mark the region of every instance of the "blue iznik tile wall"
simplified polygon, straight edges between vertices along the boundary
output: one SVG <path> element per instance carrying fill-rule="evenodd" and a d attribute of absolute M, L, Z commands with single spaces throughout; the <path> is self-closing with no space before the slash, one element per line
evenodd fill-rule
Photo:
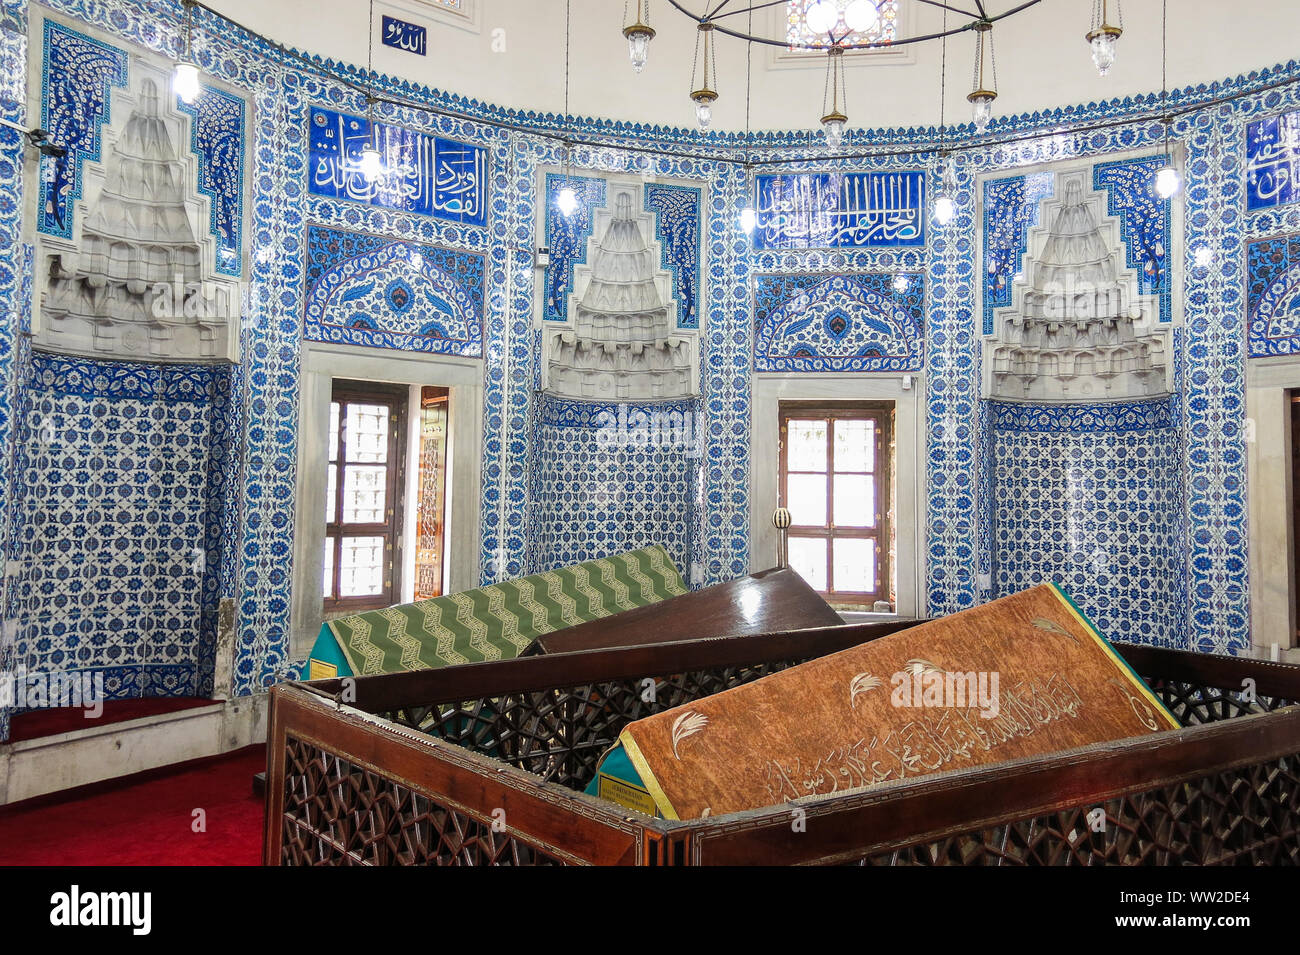
<path fill-rule="evenodd" d="M 9 610 L 16 581 L 11 581 L 8 571 L 13 552 L 10 528 L 13 516 L 14 416 L 18 392 L 18 354 L 30 290 L 30 257 L 25 255 L 22 239 L 22 204 L 23 141 L 20 133 L 8 127 L 0 127 L 0 293 L 0 385 L 0 560 L 5 571 L 0 587 L 0 675 L 14 672 L 13 645 L 15 634 Z M 26 19 L 22 9 L 7 3 L 0 7 L 0 118 L 19 125 L 25 117 Z M 8 738 L 10 714 L 9 700 L 0 700 L 0 742 Z"/>
<path fill-rule="evenodd" d="M 541 182 L 547 201 L 536 221 L 550 260 L 540 273 L 543 288 L 537 321 L 545 344 L 535 361 L 534 383 L 547 385 L 534 404 L 529 463 L 528 568 L 539 571 L 657 543 L 665 546 L 684 575 L 698 583 L 704 578 L 697 532 L 704 503 L 699 494 L 704 435 L 701 401 L 693 396 L 709 391 L 710 383 L 699 371 L 692 352 L 701 325 L 700 292 L 710 284 L 700 275 L 703 187 L 686 182 L 642 181 L 646 168 L 633 178 L 617 167 L 604 175 L 545 172 Z M 555 201 L 565 186 L 583 195 L 582 207 L 565 216 Z"/>
<path fill-rule="evenodd" d="M 213 529 L 230 489 L 213 487 L 230 438 L 226 425 L 230 395 L 230 366 L 150 365 L 63 358 L 33 352 L 24 367 L 17 439 L 14 538 L 21 567 L 9 611 L 15 621 L 15 663 L 29 674 L 86 671 L 102 673 L 108 699 L 148 696 L 194 696 L 212 693 L 214 633 L 203 625 L 215 613 L 222 552 Z"/>
<path fill-rule="evenodd" d="M 544 394 L 539 399 L 536 424 L 533 497 L 537 519 L 531 567 L 549 569 L 653 544 L 662 544 L 687 579 L 696 567 L 691 529 L 697 521 L 701 502 L 696 496 L 700 463 L 699 401 L 689 400 L 644 404 L 571 401 Z"/>
<path fill-rule="evenodd" d="M 181 51 L 181 5 L 102 0 L 49 0 L 52 19 L 26 0 L 3 0 L 0 17 L 0 116 L 53 129 L 75 153 L 65 170 L 41 170 L 11 129 L 0 132 L 0 542 L 6 550 L 1 666 L 13 670 L 17 654 L 51 665 L 126 666 L 121 692 L 210 692 L 216 602 L 232 598 L 237 616 L 230 693 L 252 694 L 298 671 L 289 643 L 301 363 L 306 341 L 454 356 L 483 367 L 482 506 L 476 542 L 485 582 L 661 537 L 697 587 L 749 571 L 752 469 L 750 392 L 754 374 L 842 374 L 848 397 L 863 375 L 921 374 L 924 444 L 910 450 L 925 477 L 923 526 L 912 529 L 924 564 L 922 614 L 952 613 L 1037 579 L 1061 579 L 1115 636 L 1207 651 L 1240 652 L 1249 647 L 1244 410 L 1246 356 L 1296 355 L 1297 121 L 1300 97 L 1290 84 L 1224 103 L 1219 98 L 1300 77 L 1300 63 L 1169 94 L 1185 193 L 1167 208 L 1151 198 L 1149 171 L 1164 155 L 1165 127 L 1153 117 L 1163 110 L 1156 95 L 995 120 L 989 134 L 1042 133 L 1012 144 L 978 146 L 969 127 L 947 131 L 956 218 L 940 227 L 925 212 L 939 184 L 936 129 L 850 131 L 848 150 L 887 149 L 891 155 L 840 160 L 812 150 L 811 133 L 709 134 L 580 118 L 570 135 L 609 145 L 561 145 L 562 118 L 484 104 L 327 61 L 305 62 L 196 10 L 196 59 L 221 92 L 189 113 L 167 102 L 168 117 L 185 117 L 201 156 L 186 201 L 208 211 L 201 237 L 217 278 L 244 279 L 230 357 L 177 370 L 149 352 L 129 359 L 54 357 L 24 335 L 42 301 L 29 290 L 42 258 L 23 243 L 75 242 L 84 175 L 97 170 L 117 96 L 135 95 L 130 59 L 143 53 L 163 69 Z M 988 401 L 983 346 L 998 309 L 1008 307 L 1057 164 L 1084 165 L 1123 237 L 1125 260 L 1171 349 L 1168 391 L 1119 408 Z M 641 180 L 632 214 L 649 214 L 680 337 L 697 342 L 688 396 L 677 401 L 576 401 L 543 395 L 543 336 L 564 323 L 611 182 Z M 415 104 L 374 106 L 386 159 L 403 177 L 391 192 L 364 186 L 354 165 L 364 98 L 321 69 Z M 594 416 L 634 420 L 691 415 L 691 440 L 647 450 L 611 444 Z M 96 74 L 95 84 L 49 84 L 43 41 L 46 22 L 82 36 L 74 68 Z M 548 227 L 551 187 L 566 168 L 582 204 L 557 232 Z M 53 511 L 74 504 L 84 535 L 64 557 L 59 536 L 41 537 Z M 45 447 L 42 413 L 81 423 L 75 449 Z M 751 243 L 735 222 L 748 193 L 755 190 L 761 228 Z M 135 451 L 141 439 L 180 461 L 141 487 L 156 458 Z M 131 636 L 126 608 L 153 615 L 154 626 Z M 49 576 L 30 577 L 31 557 L 49 557 Z M 534 264 L 540 245 L 550 245 L 550 265 Z"/>
<path fill-rule="evenodd" d="M 1186 558 L 1181 538 L 1182 491 L 1177 399 L 1170 398 L 1147 402 L 1049 406 L 991 402 L 993 497 L 993 564 L 997 594 L 1010 594 L 1044 582 L 1060 582 L 1109 638 L 1165 646 L 1177 645 L 1182 636 L 1182 569 Z"/>

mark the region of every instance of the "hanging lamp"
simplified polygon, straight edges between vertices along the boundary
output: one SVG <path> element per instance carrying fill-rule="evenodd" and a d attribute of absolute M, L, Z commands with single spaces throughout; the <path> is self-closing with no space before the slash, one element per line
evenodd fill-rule
<path fill-rule="evenodd" d="M 976 51 L 973 90 L 967 97 L 973 108 L 973 121 L 977 132 L 983 133 L 987 128 L 992 116 L 992 104 L 998 95 L 996 89 L 996 62 L 993 48 L 992 23 L 987 20 L 979 20 L 972 28 L 976 34 Z M 988 58 L 990 66 L 991 80 L 986 79 L 985 64 L 985 50 L 987 44 Z"/>
<path fill-rule="evenodd" d="M 712 23 L 706 21 L 699 24 L 697 35 L 697 63 L 702 64 L 702 84 L 691 92 L 691 99 L 696 105 L 696 118 L 700 128 L 705 131 L 710 127 L 712 120 L 712 108 L 718 97 L 718 92 L 711 87 L 711 76 L 716 76 L 716 64 L 714 63 L 712 34 L 714 28 Z M 696 75 L 693 71 L 692 82 L 693 87 Z M 702 56 L 699 54 L 702 46 Z"/>
<path fill-rule="evenodd" d="M 193 104 L 202 92 L 202 86 L 198 69 L 193 61 L 192 48 L 192 34 L 193 0 L 183 0 L 185 33 L 183 55 L 174 66 L 173 77 L 173 91 L 187 105 Z"/>
<path fill-rule="evenodd" d="M 1122 15 L 1121 0 L 1115 0 L 1116 16 L 1117 23 L 1113 24 L 1109 23 L 1109 0 L 1094 0 L 1092 26 L 1086 37 L 1091 47 L 1093 62 L 1100 76 L 1106 75 L 1114 62 L 1116 53 L 1116 42 L 1122 34 Z"/>
<path fill-rule="evenodd" d="M 627 0 L 625 0 L 625 9 L 623 34 L 628 41 L 631 64 L 636 73 L 641 73 L 647 62 L 650 41 L 655 37 L 656 32 L 649 24 L 649 0 L 635 0 L 635 15 L 632 23 L 627 24 Z"/>

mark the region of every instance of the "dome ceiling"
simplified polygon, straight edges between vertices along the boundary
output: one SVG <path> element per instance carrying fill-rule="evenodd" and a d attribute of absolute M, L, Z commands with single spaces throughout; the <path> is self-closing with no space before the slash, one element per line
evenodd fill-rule
<path fill-rule="evenodd" d="M 561 112 L 564 104 L 564 0 L 376 0 L 376 36 L 384 16 L 427 25 L 424 53 L 375 43 L 375 70 L 479 100 L 522 109 Z M 1091 28 L 1089 2 L 1047 0 L 998 24 L 994 30 L 998 84 L 995 117 L 1158 91 L 1160 87 L 1160 4 L 1154 1 L 1125 3 L 1116 63 L 1104 78 L 1094 68 L 1085 36 Z M 654 37 L 644 71 L 634 73 L 622 34 L 624 5 L 613 0 L 572 0 L 570 102 L 574 114 L 689 127 L 695 118 L 690 98 L 696 36 L 695 23 L 664 0 L 649 0 Z M 1300 30 L 1300 5 L 1261 0 L 1240 0 L 1230 5 L 1204 0 L 1176 0 L 1169 4 L 1169 83 L 1174 87 L 1205 83 L 1285 62 L 1294 57 L 1294 38 Z M 881 52 L 845 56 L 848 128 L 931 125 L 939 120 L 940 43 L 925 42 Z M 211 0 L 216 9 L 255 30 L 305 52 L 352 64 L 366 64 L 368 11 L 365 3 L 322 5 L 316 0 Z M 754 45 L 750 119 L 753 129 L 815 129 L 822 114 L 826 57 Z M 732 37 L 717 36 L 714 129 L 745 129 L 746 43 Z M 946 113 L 948 122 L 967 122 L 975 45 L 972 32 L 948 40 Z M 898 36 L 934 32 L 942 28 L 942 11 L 916 0 L 898 0 Z M 755 31 L 779 36 L 786 11 L 783 4 L 755 13 Z M 706 0 L 680 0 L 688 10 L 703 10 Z M 1010 3 L 988 3 L 990 13 L 1006 9 Z"/>

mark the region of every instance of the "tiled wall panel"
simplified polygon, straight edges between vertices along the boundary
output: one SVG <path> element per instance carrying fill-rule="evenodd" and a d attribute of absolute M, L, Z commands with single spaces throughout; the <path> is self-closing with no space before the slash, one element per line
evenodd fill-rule
<path fill-rule="evenodd" d="M 992 402 L 993 562 L 998 597 L 1043 583 L 1060 583 L 1109 639 L 1177 647 L 1182 639 L 1180 584 L 1185 555 L 1179 536 L 1182 494 L 1176 403 L 1166 400 L 1117 405 L 1038 407 Z"/>
<path fill-rule="evenodd" d="M 212 685 L 211 656 L 201 649 L 203 611 L 214 611 L 221 551 L 211 547 L 209 529 L 217 499 L 211 485 L 213 465 L 224 461 L 229 433 L 224 425 L 230 386 L 230 367 L 161 366 L 62 358 L 38 354 L 31 356 L 24 383 L 17 456 L 15 558 L 20 564 L 12 613 L 17 622 L 14 665 L 30 674 L 87 671 L 103 672 L 107 698 L 196 695 Z"/>

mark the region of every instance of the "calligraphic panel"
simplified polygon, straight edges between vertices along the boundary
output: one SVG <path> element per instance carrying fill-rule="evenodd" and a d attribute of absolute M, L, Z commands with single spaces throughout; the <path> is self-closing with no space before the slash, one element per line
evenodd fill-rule
<path fill-rule="evenodd" d="M 385 172 L 369 181 L 361 172 L 361 152 L 371 140 L 370 123 L 364 118 L 313 106 L 310 115 L 310 165 L 307 190 L 315 195 L 343 199 L 475 226 L 486 226 L 489 199 L 487 150 L 481 147 L 380 122 L 374 122 L 374 139 L 381 155 Z"/>
<path fill-rule="evenodd" d="M 426 55 L 427 47 L 427 31 L 425 27 L 384 14 L 382 18 L 381 41 L 383 45 L 422 56 Z"/>
<path fill-rule="evenodd" d="M 919 171 L 844 173 L 805 173 L 758 175 L 755 180 L 757 226 L 753 236 L 754 249 L 865 248 L 923 246 L 925 242 L 925 193 L 924 172 Z"/>
<path fill-rule="evenodd" d="M 1300 110 L 1289 113 L 1265 118 L 1246 124 L 1246 175 L 1247 209 L 1253 211 L 1295 202 L 1300 196 Z"/>

